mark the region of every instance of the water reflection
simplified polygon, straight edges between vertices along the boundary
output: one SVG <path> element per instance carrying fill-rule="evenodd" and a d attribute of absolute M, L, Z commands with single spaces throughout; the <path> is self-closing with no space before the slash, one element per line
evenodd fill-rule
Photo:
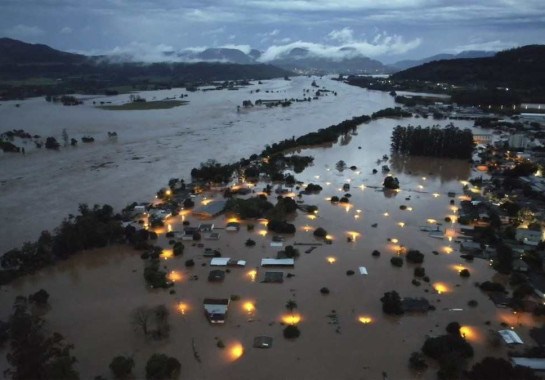
<path fill-rule="evenodd" d="M 455 180 L 458 181 L 469 177 L 471 172 L 471 165 L 468 161 L 443 158 L 435 158 L 415 156 L 404 156 L 395 154 L 390 158 L 390 166 L 394 172 L 417 176 L 425 175 L 429 178 L 438 178 L 441 183 L 447 182 Z"/>

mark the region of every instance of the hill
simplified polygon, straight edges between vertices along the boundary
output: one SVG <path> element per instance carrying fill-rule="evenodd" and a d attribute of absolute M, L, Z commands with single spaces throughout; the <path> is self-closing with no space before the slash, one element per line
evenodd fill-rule
<path fill-rule="evenodd" d="M 117 56 L 111 61 L 108 56 L 91 57 L 59 51 L 45 45 L 31 44 L 2 37 L 0 41 L 0 99 L 9 99 L 69 93 L 98 93 L 122 91 L 133 89 L 144 90 L 177 87 L 221 81 L 277 78 L 291 75 L 288 71 L 271 65 L 255 63 L 254 59 L 235 49 L 217 49 L 203 52 L 204 57 L 210 58 L 210 62 L 187 63 L 183 62 L 170 62 L 146 64 L 138 62 L 125 62 Z M 227 63 L 229 57 L 246 64 Z"/>
<path fill-rule="evenodd" d="M 8 38 L 0 38 L 0 65 L 12 65 L 35 64 L 50 64 L 69 63 L 74 64 L 84 62 L 88 60 L 87 56 L 64 52 L 54 49 L 46 45 L 38 44 L 31 44 Z"/>
<path fill-rule="evenodd" d="M 496 53 L 493 57 L 445 60 L 436 61 L 428 63 L 393 74 L 391 79 L 400 80 L 415 80 L 435 82 L 444 82 L 457 85 L 487 88 L 495 88 L 500 87 L 518 90 L 524 93 L 535 93 L 545 91 L 545 71 L 542 64 L 545 60 L 545 45 L 529 45 Z"/>
<path fill-rule="evenodd" d="M 308 49 L 302 48 L 294 48 L 282 55 L 269 62 L 274 65 L 285 69 L 303 74 L 330 74 L 334 73 L 351 74 L 365 74 L 384 73 L 386 70 L 385 66 L 380 62 L 364 56 L 353 49 L 344 47 L 346 48 L 339 48 L 335 57 L 320 56 L 313 54 Z"/>
<path fill-rule="evenodd" d="M 435 61 L 456 59 L 477 58 L 488 57 L 492 56 L 496 54 L 496 52 L 488 51 L 463 51 L 457 54 L 439 54 L 428 57 L 422 59 L 414 60 L 404 60 L 396 62 L 387 66 L 389 68 L 393 71 L 399 71 L 422 65 L 426 63 Z"/>

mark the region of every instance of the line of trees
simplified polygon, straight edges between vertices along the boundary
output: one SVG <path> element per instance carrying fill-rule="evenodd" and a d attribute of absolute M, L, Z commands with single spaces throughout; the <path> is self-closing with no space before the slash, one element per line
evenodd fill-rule
<path fill-rule="evenodd" d="M 391 142 L 391 148 L 393 152 L 400 154 L 465 159 L 470 159 L 474 148 L 473 135 L 470 129 L 460 129 L 452 125 L 442 128 L 437 126 L 424 128 L 420 126 L 415 127 L 410 125 L 405 127 L 399 125 L 392 131 Z"/>
<path fill-rule="evenodd" d="M 108 205 L 89 207 L 85 204 L 80 204 L 78 216 L 71 215 L 62 222 L 60 226 L 56 228 L 53 234 L 48 231 L 43 231 L 36 242 L 27 242 L 21 248 L 13 249 L 3 254 L 0 258 L 0 285 L 5 284 L 16 278 L 35 271 L 52 264 L 61 259 L 65 259 L 79 251 L 95 248 L 105 247 L 110 244 L 125 241 L 125 232 L 121 225 L 121 217 L 113 213 L 113 208 Z"/>

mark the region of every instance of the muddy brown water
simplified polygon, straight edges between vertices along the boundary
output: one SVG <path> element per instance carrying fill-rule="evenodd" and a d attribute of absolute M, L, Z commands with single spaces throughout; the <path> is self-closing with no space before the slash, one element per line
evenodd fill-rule
<path fill-rule="evenodd" d="M 311 219 L 300 211 L 294 219 L 298 233 L 286 237 L 285 245 L 297 243 L 321 243 L 311 235 L 314 228 L 324 227 L 332 237 L 333 244 L 319 246 L 308 255 L 304 252 L 309 246 L 297 246 L 301 253 L 294 268 L 282 271 L 296 275 L 280 284 L 267 284 L 258 282 L 265 270 L 259 267 L 260 258 L 275 256 L 278 249 L 270 246 L 272 236 L 256 220 L 254 231 L 248 231 L 244 222 L 239 232 L 220 231 L 220 241 L 203 241 L 204 246 L 219 249 L 223 256 L 247 260 L 246 268 L 231 268 L 223 283 L 213 284 L 206 281 L 210 268 L 201 248 L 187 242 L 184 256 L 161 261 L 167 271 L 174 271 L 182 277 L 174 286 L 175 295 L 163 290 L 150 290 L 145 288 L 141 255 L 124 245 L 86 252 L 0 289 L 0 319 L 6 319 L 16 294 L 26 295 L 44 287 L 50 294 L 51 309 L 46 316 L 48 330 L 61 332 L 75 346 L 76 366 L 84 379 L 99 375 L 112 378 L 107 366 L 115 355 L 134 356 L 136 378 L 143 378 L 146 359 L 156 351 L 177 357 L 182 364 L 181 378 L 202 379 L 221 377 L 229 379 L 381 379 L 384 371 L 392 379 L 435 379 L 435 365 L 420 375 L 408 370 L 409 353 L 420 349 L 427 335 L 441 335 L 449 322 L 456 321 L 469 328 L 467 338 L 475 349 L 475 361 L 487 355 L 506 356 L 506 347 L 492 348 L 486 338 L 488 329 L 501 329 L 500 322 L 512 325 L 525 341 L 529 341 L 528 328 L 541 322 L 527 315 L 515 316 L 507 310 L 498 309 L 474 284 L 491 278 L 494 274 L 487 261 L 478 260 L 468 264 L 460 259 L 457 243 L 432 238 L 418 228 L 433 219 L 443 223 L 445 217 L 453 214 L 447 192 L 461 192 L 461 181 L 475 174 L 469 164 L 464 161 L 393 157 L 377 165 L 377 160 L 388 153 L 390 131 L 400 121 L 380 120 L 359 128 L 348 143 L 300 151 L 315 156 L 315 164 L 296 176 L 304 181 L 318 183 L 325 189 L 319 194 L 303 196 L 305 203 L 319 205 L 318 217 Z M 147 340 L 130 324 L 130 313 L 139 306 L 160 304 L 169 306 L 171 331 L 168 339 L 160 341 Z M 426 297 L 437 309 L 428 313 L 391 317 L 383 315 L 379 298 L 392 289 L 404 296 Z M 393 268 L 389 259 L 397 254 L 397 244 L 425 252 L 424 268 L 431 281 L 417 286 L 412 285 L 414 265 L 406 263 L 402 268 Z M 202 301 L 205 297 L 227 297 L 238 294 L 240 300 L 231 302 L 226 325 L 211 326 L 203 316 Z M 282 337 L 282 319 L 288 312 L 284 305 L 290 299 L 296 301 L 301 336 L 292 342 Z M 381 185 L 384 176 L 380 171 L 381 165 L 388 165 L 400 180 L 402 191 L 385 193 L 374 188 Z M 345 194 L 341 186 L 347 182 L 351 185 L 349 206 L 332 205 L 326 198 Z M 271 349 L 252 349 L 253 338 L 262 334 L 275 339 Z M 142 194 L 152 194 L 158 184 L 142 181 Z M 335 165 L 340 159 L 358 170 L 337 171 Z M 173 230 L 181 229 L 182 216 L 168 220 Z M 167 249 L 166 228 L 160 231 L 159 244 Z M 471 278 L 459 278 L 458 271 L 462 266 L 470 270 Z M 221 228 L 225 225 L 227 217 L 221 216 L 211 221 Z M 242 355 L 235 359 L 231 348 L 242 345 Z M 0 370 L 7 367 L 4 348 L 0 356 Z M 185 268 L 184 261 L 192 257 L 196 267 Z M 251 248 L 243 246 L 249 237 L 258 244 Z M 370 274 L 365 276 L 359 274 L 359 266 L 365 266 Z M 105 191 L 117 194 L 115 185 L 109 184 Z M 475 309 L 467 306 L 469 299 L 479 302 Z M 194 226 L 200 222 L 191 216 L 184 216 Z M 374 248 L 382 252 L 379 258 L 370 256 Z M 256 308 L 248 313 L 245 302 L 251 302 Z M 216 347 L 219 338 L 226 344 L 225 350 Z M 258 281 L 253 281 L 249 273 L 256 269 Z M 371 323 L 361 324 L 359 317 L 371 318 Z M 321 295 L 321 287 L 328 287 L 331 294 Z M 201 361 L 195 360 L 192 341 Z M 355 275 L 347 277 L 346 270 L 356 271 Z M 442 294 L 436 291 L 437 282 L 442 286 Z M 372 168 L 378 168 L 379 173 L 372 175 Z M 413 125 L 424 120 L 409 120 Z M 400 210 L 402 204 L 412 209 Z M 184 314 L 177 307 L 184 304 Z"/>

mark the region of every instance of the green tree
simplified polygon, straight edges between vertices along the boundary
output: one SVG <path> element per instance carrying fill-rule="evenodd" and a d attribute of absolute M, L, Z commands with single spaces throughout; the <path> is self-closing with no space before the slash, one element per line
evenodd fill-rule
<path fill-rule="evenodd" d="M 382 303 L 382 309 L 385 314 L 390 314 L 399 315 L 403 314 L 403 310 L 400 295 L 395 291 L 385 292 L 383 297 L 380 299 Z"/>
<path fill-rule="evenodd" d="M 109 366 L 110 369 L 114 375 L 115 378 L 119 379 L 123 379 L 131 375 L 132 370 L 134 367 L 134 361 L 131 357 L 119 356 L 114 357 Z"/>
<path fill-rule="evenodd" d="M 181 364 L 176 358 L 168 356 L 164 354 L 153 354 L 148 360 L 146 366 L 146 380 L 156 380 L 171 379 L 178 374 L 181 368 Z"/>

